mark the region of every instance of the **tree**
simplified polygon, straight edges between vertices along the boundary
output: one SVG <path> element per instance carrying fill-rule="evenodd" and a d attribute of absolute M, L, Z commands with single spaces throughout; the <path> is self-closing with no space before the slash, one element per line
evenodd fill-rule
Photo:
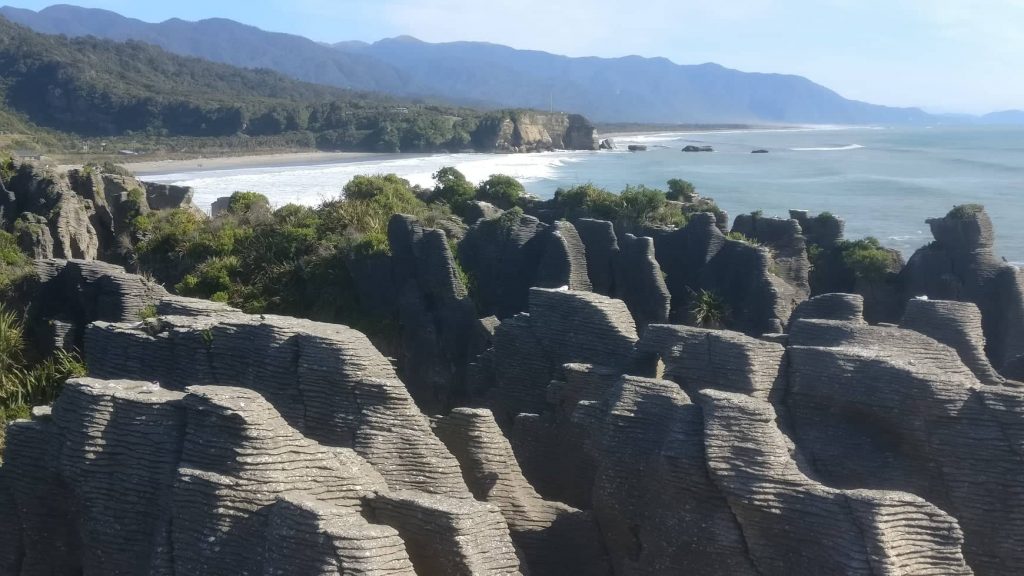
<path fill-rule="evenodd" d="M 464 209 L 468 202 L 474 198 L 476 192 L 473 186 L 460 171 L 453 167 L 443 167 L 432 175 L 436 183 L 433 196 L 434 200 L 444 201 L 454 212 L 459 213 Z"/>
<path fill-rule="evenodd" d="M 491 176 L 479 185 L 476 191 L 476 198 L 481 201 L 488 202 L 502 209 L 509 209 L 515 206 L 518 200 L 525 192 L 525 190 L 521 183 L 509 176 L 500 174 L 496 174 Z"/>
<path fill-rule="evenodd" d="M 668 200 L 687 202 L 695 201 L 696 193 L 694 185 L 688 181 L 680 179 L 670 179 L 667 183 L 669 190 L 666 196 Z"/>

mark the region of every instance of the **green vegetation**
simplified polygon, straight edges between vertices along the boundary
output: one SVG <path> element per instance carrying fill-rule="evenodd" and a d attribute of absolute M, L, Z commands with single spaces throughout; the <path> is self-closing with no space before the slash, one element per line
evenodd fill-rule
<path fill-rule="evenodd" d="M 714 292 L 706 289 L 701 289 L 700 291 L 692 294 L 693 299 L 691 304 L 690 311 L 691 320 L 693 324 L 699 327 L 716 329 L 722 326 L 727 314 L 727 309 L 725 304 L 721 297 Z"/>
<path fill-rule="evenodd" d="M 139 311 L 138 315 L 139 319 L 144 321 L 149 319 L 156 318 L 158 315 L 156 307 L 153 305 L 147 305 Z"/>
<path fill-rule="evenodd" d="M 680 227 L 686 224 L 688 215 L 701 211 L 694 203 L 681 206 L 677 203 L 668 202 L 667 194 L 663 191 L 645 186 L 628 186 L 618 195 L 591 184 L 585 184 L 566 189 L 557 190 L 550 204 L 560 218 L 573 219 L 585 217 L 612 221 L 619 228 L 628 232 L 637 232 L 646 227 Z"/>
<path fill-rule="evenodd" d="M 51 356 L 40 361 L 33 361 L 27 354 L 23 327 L 17 315 L 0 304 L 0 455 L 2 455 L 6 425 L 11 421 L 29 416 L 32 406 L 51 404 L 59 394 L 63 385 L 68 379 L 85 375 L 85 367 L 76 355 L 60 350 Z"/>
<path fill-rule="evenodd" d="M 878 240 L 872 236 L 863 239 L 851 241 L 843 240 L 836 244 L 843 264 L 854 273 L 856 277 L 871 280 L 883 279 L 894 267 L 897 257 L 891 252 L 883 248 Z"/>
<path fill-rule="evenodd" d="M 351 325 L 375 336 L 388 327 L 380 318 L 368 318 L 360 309 L 358 288 L 349 269 L 390 251 L 386 228 L 393 214 L 412 214 L 429 226 L 452 217 L 445 203 L 423 201 L 424 192 L 394 174 L 355 177 L 344 189 L 343 195 L 312 208 L 289 204 L 272 211 L 263 196 L 246 191 L 232 194 L 226 211 L 213 219 L 204 219 L 182 209 L 147 215 L 149 223 L 136 247 L 141 269 L 180 294 L 225 302 L 251 313 L 276 313 Z M 472 279 L 462 278 L 471 289 Z"/>
<path fill-rule="evenodd" d="M 476 188 L 476 199 L 482 201 L 490 203 L 502 209 L 509 209 L 515 207 L 525 192 L 523 185 L 515 179 L 509 176 L 499 174 L 491 176 Z"/>
<path fill-rule="evenodd" d="M 980 204 L 971 203 L 969 204 L 957 205 L 947 214 L 947 218 L 963 219 L 967 219 L 971 218 L 984 210 L 984 206 Z"/>
<path fill-rule="evenodd" d="M 0 301 L 11 301 L 14 297 L 13 293 L 32 273 L 31 261 L 19 248 L 14 236 L 0 229 Z"/>
<path fill-rule="evenodd" d="M 671 179 L 667 183 L 668 191 L 666 195 L 669 200 L 685 202 L 693 202 L 696 197 L 696 191 L 694 185 L 688 181 L 679 179 Z"/>
<path fill-rule="evenodd" d="M 433 174 L 436 185 L 433 192 L 432 199 L 446 204 L 456 213 L 463 213 L 468 203 L 476 197 L 476 190 L 461 172 L 453 167 L 443 167 Z"/>
<path fill-rule="evenodd" d="M 0 18 L 0 70 L 5 71 L 0 86 L 0 146 L 115 157 L 122 148 L 143 154 L 182 155 L 228 151 L 251 152 L 267 149 L 311 149 L 420 152 L 463 149 L 485 144 L 502 119 L 515 112 L 483 112 L 421 100 L 411 101 L 296 81 L 266 69 L 244 69 L 168 53 L 155 46 L 134 41 L 121 43 L 89 37 L 70 38 L 40 34 Z"/>
<path fill-rule="evenodd" d="M 728 239 L 737 241 L 753 246 L 760 247 L 764 246 L 762 243 L 755 239 L 750 238 L 746 236 L 742 233 L 737 231 L 730 231 L 726 236 Z"/>

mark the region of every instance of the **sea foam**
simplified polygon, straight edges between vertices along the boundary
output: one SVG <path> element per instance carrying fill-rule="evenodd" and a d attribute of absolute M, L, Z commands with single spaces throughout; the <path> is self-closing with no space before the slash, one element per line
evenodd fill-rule
<path fill-rule="evenodd" d="M 357 175 L 394 173 L 416 185 L 427 187 L 433 186 L 433 174 L 442 167 L 454 166 L 472 182 L 479 183 L 493 174 L 506 174 L 526 183 L 556 177 L 567 165 L 580 161 L 593 152 L 559 152 L 525 154 L 450 154 L 310 166 L 250 168 L 168 174 L 148 176 L 146 180 L 192 187 L 195 191 L 194 203 L 207 212 L 216 199 L 240 191 L 253 191 L 265 194 L 275 207 L 287 204 L 316 205 L 328 199 L 340 196 L 345 185 Z"/>

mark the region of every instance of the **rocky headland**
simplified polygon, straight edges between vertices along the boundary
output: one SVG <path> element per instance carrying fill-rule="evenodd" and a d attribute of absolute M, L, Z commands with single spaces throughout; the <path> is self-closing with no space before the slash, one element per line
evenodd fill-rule
<path fill-rule="evenodd" d="M 52 208 L 25 208 L 39 187 L 19 184 L 3 205 L 7 228 L 40 227 L 19 237 L 35 260 L 28 318 L 39 346 L 82 350 L 89 376 L 69 381 L 57 401 L 10 425 L 0 480 L 0 573 L 21 575 L 371 574 L 706 575 L 1011 575 L 1024 565 L 1024 383 L 1024 277 L 993 254 L 993 228 L 982 207 L 965 205 L 929 222 L 936 240 L 907 260 L 869 241 L 846 241 L 839 217 L 795 211 L 787 219 L 748 214 L 734 219 L 694 195 L 671 201 L 687 216 L 684 226 L 626 224 L 541 203 L 511 210 L 479 204 L 464 212 L 461 226 L 396 213 L 385 226 L 389 250 L 348 264 L 358 303 L 394 325 L 396 344 L 385 357 L 365 334 L 344 325 L 239 310 L 226 304 L 175 295 L 152 280 L 124 270 L 137 262 L 115 216 L 121 204 L 113 176 L 57 177 L 45 188 Z M 187 192 L 139 186 L 149 210 L 187 206 Z"/>

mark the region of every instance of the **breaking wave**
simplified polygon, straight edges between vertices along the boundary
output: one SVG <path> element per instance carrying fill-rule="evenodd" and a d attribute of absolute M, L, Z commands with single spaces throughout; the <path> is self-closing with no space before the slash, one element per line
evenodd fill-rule
<path fill-rule="evenodd" d="M 851 145 L 832 147 L 803 147 L 791 148 L 792 151 L 839 151 L 854 150 L 864 148 L 864 146 L 857 144 L 849 144 Z"/>

